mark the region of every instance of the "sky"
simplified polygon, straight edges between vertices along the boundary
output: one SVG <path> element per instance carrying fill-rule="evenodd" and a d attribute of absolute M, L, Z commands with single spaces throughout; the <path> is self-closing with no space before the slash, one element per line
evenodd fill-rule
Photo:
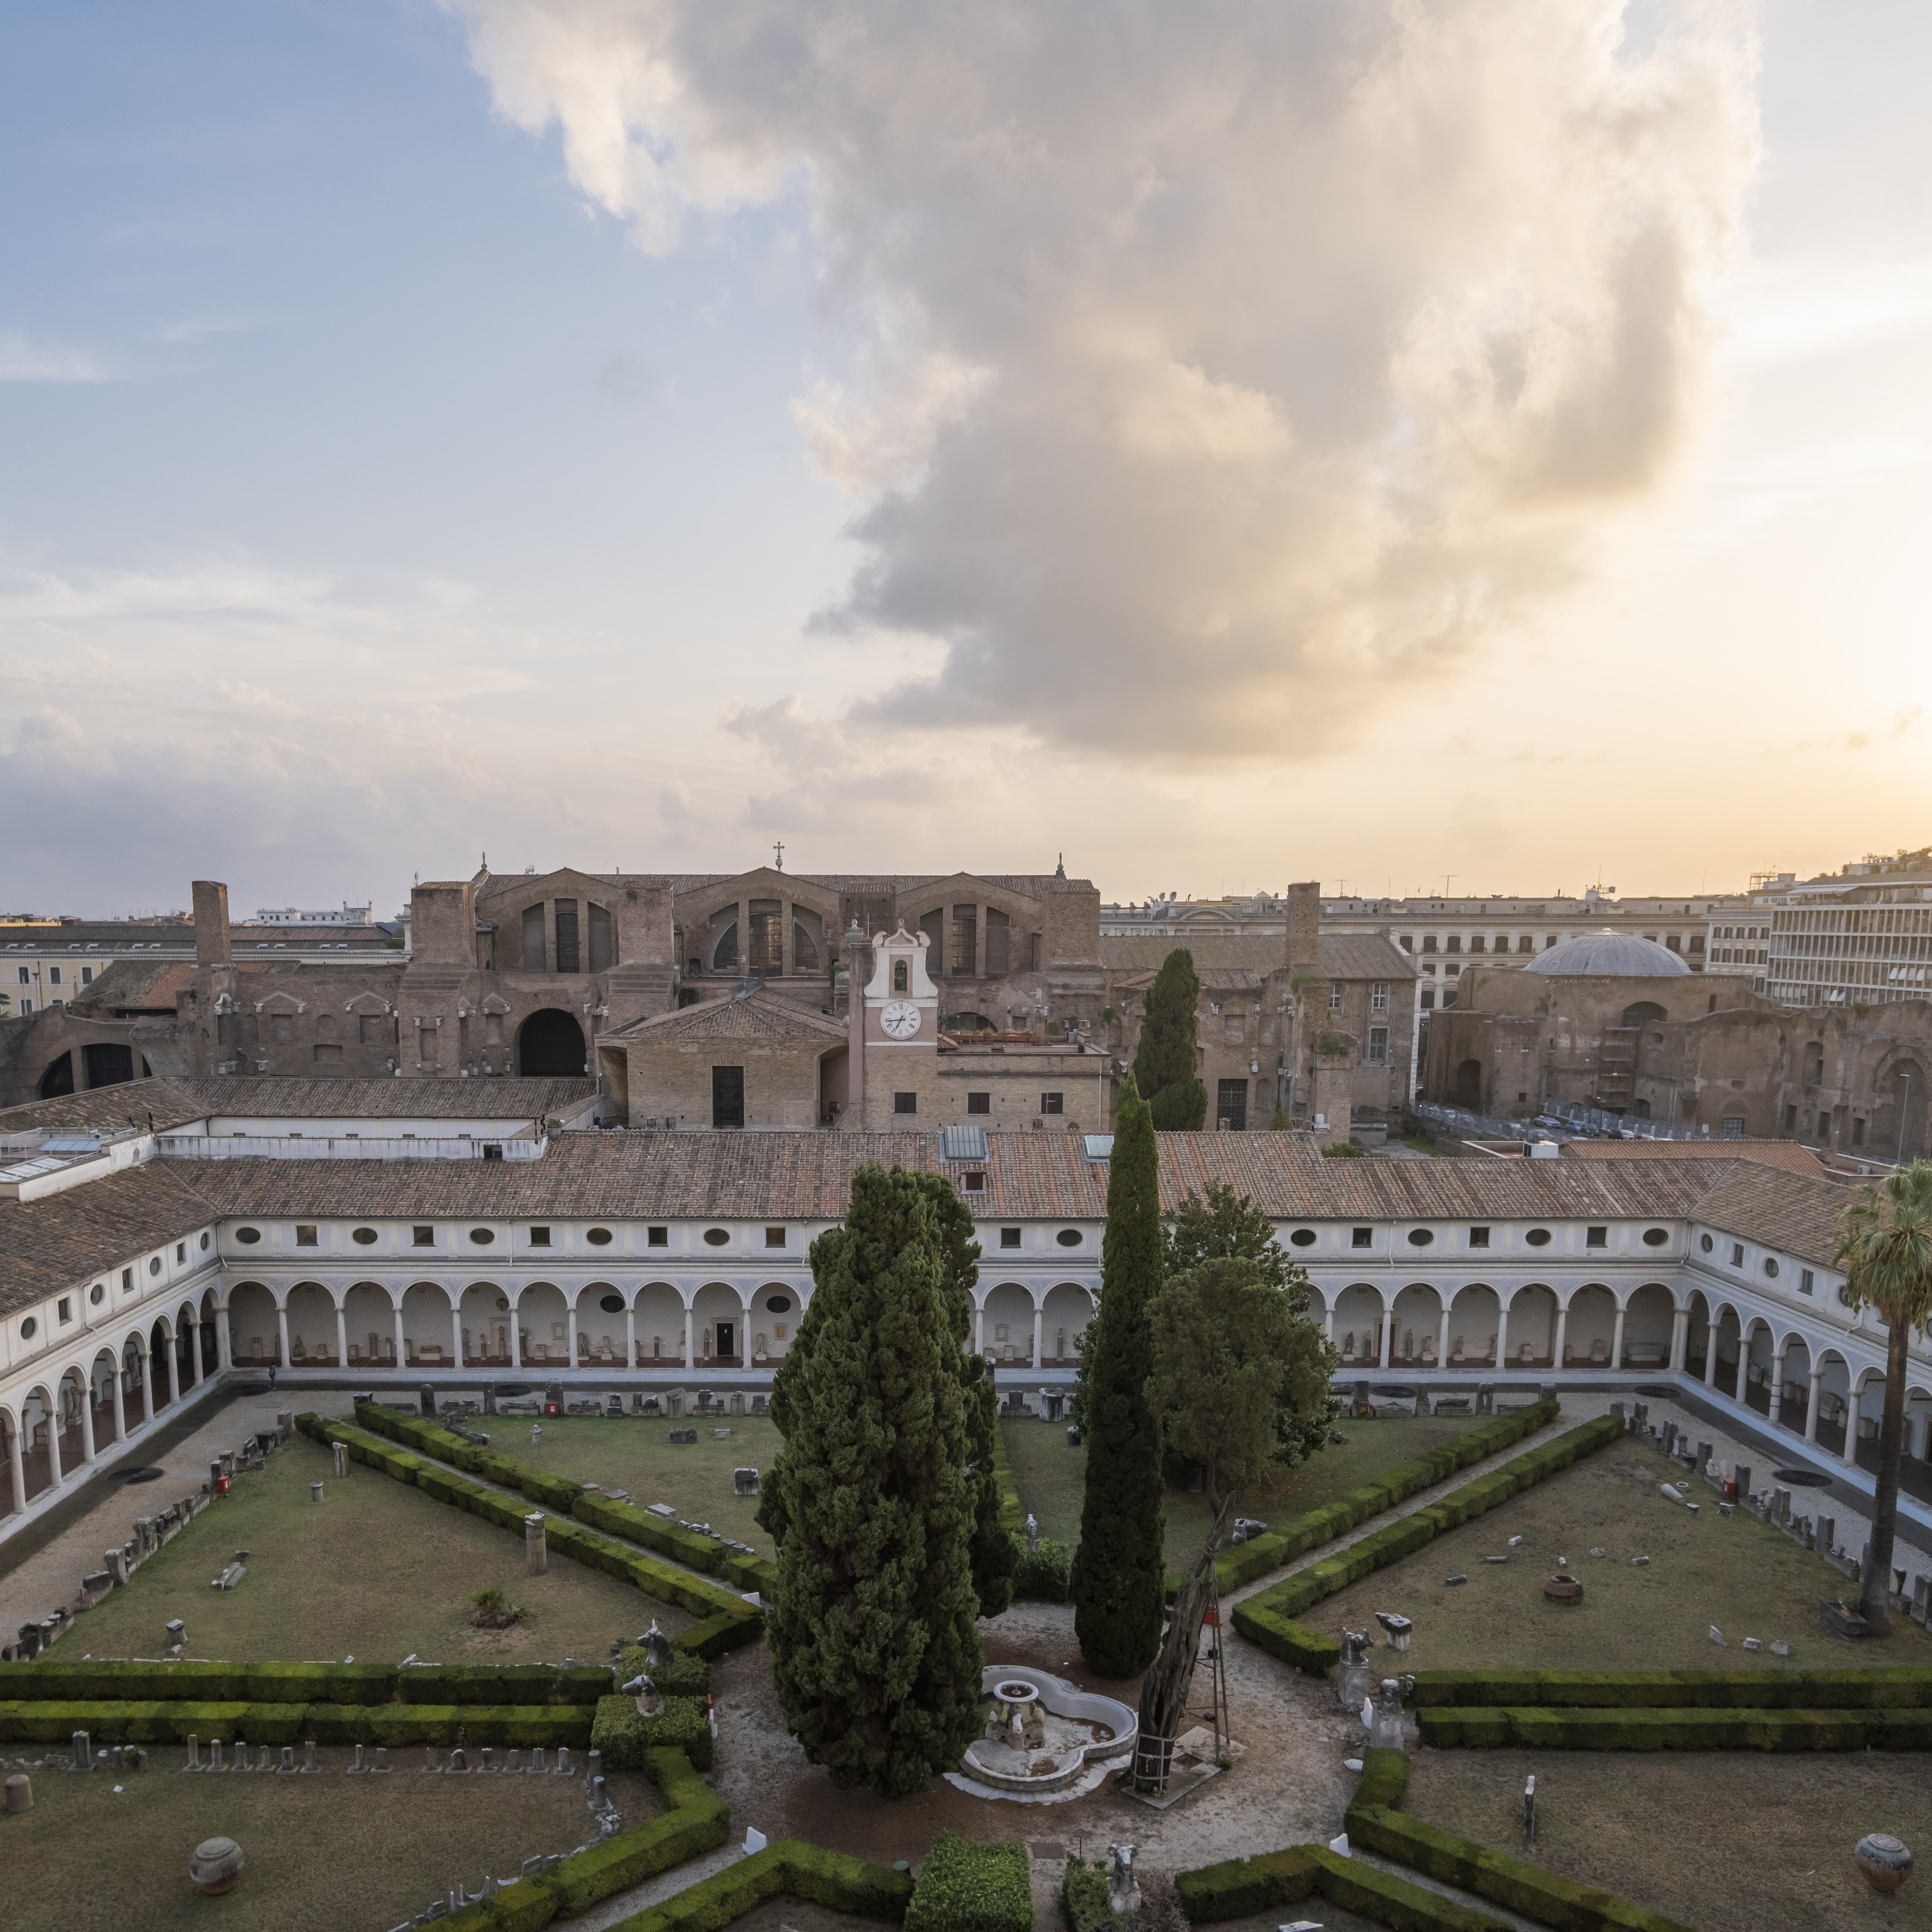
<path fill-rule="evenodd" d="M 494 869 L 739 870 L 783 851 L 795 871 L 1070 871 L 1116 898 L 1250 891 L 1307 878 L 1353 892 L 1716 890 L 1932 840 L 1932 210 L 1931 10 L 1903 0 L 1317 0 L 938 6 L 926 0 L 208 0 L 190 8 L 16 0 L 0 35 L 0 910 L 116 914 L 185 906 L 190 878 L 226 878 L 234 907 L 404 903 L 412 880 Z"/>

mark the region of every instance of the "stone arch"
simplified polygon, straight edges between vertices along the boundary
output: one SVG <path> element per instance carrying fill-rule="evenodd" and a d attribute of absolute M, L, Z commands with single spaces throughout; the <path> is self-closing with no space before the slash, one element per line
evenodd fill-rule
<path fill-rule="evenodd" d="M 1510 1293 L 1508 1303 L 1509 1314 L 1505 1361 L 1497 1365 L 1522 1370 L 1546 1369 L 1552 1366 L 1559 1312 L 1557 1294 L 1546 1283 L 1526 1283 Z"/>
<path fill-rule="evenodd" d="M 23 1508 L 52 1488 L 56 1480 L 54 1460 L 54 1402 L 46 1388 L 40 1384 L 30 1388 L 21 1400 L 19 1426 L 21 1440 Z"/>
<path fill-rule="evenodd" d="M 1346 1370 L 1379 1366 L 1386 1308 L 1381 1288 L 1366 1282 L 1355 1282 L 1340 1291 L 1334 1298 L 1333 1339 L 1337 1353 L 1338 1365 Z"/>
<path fill-rule="evenodd" d="M 1737 1308 L 1728 1303 L 1720 1303 L 1714 1310 L 1714 1343 L 1711 1358 L 1714 1364 L 1714 1373 L 1709 1382 L 1711 1388 L 1736 1400 L 1742 1400 L 1744 1385 L 1742 1322 Z"/>
<path fill-rule="evenodd" d="M 1775 1342 L 1774 1331 L 1768 1318 L 1754 1314 L 1744 1327 L 1742 1358 L 1744 1366 L 1743 1386 L 1738 1394 L 1745 1405 L 1767 1414 L 1769 1412 Z"/>
<path fill-rule="evenodd" d="M 1390 1352 L 1391 1363 L 1407 1367 L 1435 1366 L 1439 1351 L 1441 1322 L 1444 1306 L 1441 1293 L 1432 1283 L 1411 1282 L 1398 1290 L 1390 1312 L 1394 1331 Z"/>
<path fill-rule="evenodd" d="M 175 1311 L 173 1319 L 178 1382 L 184 1392 L 196 1384 L 213 1370 L 212 1361 L 203 1357 L 200 1373 L 196 1372 L 196 1357 L 200 1347 L 200 1313 L 192 1301 L 184 1301 Z"/>
<path fill-rule="evenodd" d="M 90 1460 L 86 1444 L 91 1425 L 83 1420 L 88 1394 L 86 1378 L 80 1366 L 70 1366 L 59 1374 L 56 1388 L 56 1411 L 59 1434 L 60 1464 L 64 1478 Z"/>
<path fill-rule="evenodd" d="M 0 1404 L 0 1483 L 4 1485 L 0 1490 L 0 1515 L 13 1516 L 24 1509 L 26 1498 L 20 1492 L 22 1486 L 15 1477 L 16 1453 L 19 1442 L 19 1427 L 10 1408 Z"/>
<path fill-rule="evenodd" d="M 1898 1055 L 1880 1070 L 1874 1088 L 1871 1122 L 1864 1150 L 1880 1160 L 1909 1163 L 1928 1151 L 1928 1080 L 1922 1062 L 1909 1055 Z"/>
<path fill-rule="evenodd" d="M 224 1358 L 220 1351 L 220 1322 L 224 1312 L 218 1282 L 203 1289 L 195 1312 L 200 1330 L 204 1375 L 212 1375 L 223 1365 Z"/>
<path fill-rule="evenodd" d="M 1451 1299 L 1449 1325 L 1450 1347 L 1444 1366 L 1492 1366 L 1501 1331 L 1502 1301 L 1496 1289 L 1486 1283 L 1470 1283 L 1460 1288 Z"/>
<path fill-rule="evenodd" d="M 1686 1372 L 1700 1381 L 1706 1378 L 1712 1309 L 1710 1299 L 1701 1288 L 1693 1290 L 1688 1298 L 1685 1352 L 1684 1365 Z"/>
<path fill-rule="evenodd" d="M 985 1295 L 980 1317 L 980 1350 L 998 1366 L 1030 1364 L 1036 1304 L 1030 1289 L 1020 1284 L 1007 1281 L 993 1286 Z"/>
<path fill-rule="evenodd" d="M 1627 1292 L 1624 1302 L 1622 1367 L 1668 1369 L 1671 1363 L 1676 1305 L 1671 1290 L 1663 1283 L 1642 1282 Z"/>
<path fill-rule="evenodd" d="M 736 1286 L 714 1280 L 700 1286 L 692 1303 L 694 1365 L 733 1368 L 743 1365 L 747 1345 L 744 1300 Z"/>
<path fill-rule="evenodd" d="M 545 1006 L 530 1013 L 518 1028 L 515 1041 L 516 1072 L 520 1076 L 579 1077 L 586 1072 L 586 1052 L 582 1028 L 573 1016 L 558 1008 Z"/>
<path fill-rule="evenodd" d="M 1076 1344 L 1094 1312 L 1094 1300 L 1089 1290 L 1078 1282 L 1058 1282 L 1048 1289 L 1042 1306 L 1042 1366 L 1072 1367 L 1077 1364 Z"/>
<path fill-rule="evenodd" d="M 56 1057 L 44 1070 L 38 1083 L 38 1096 L 44 1100 L 62 1096 L 76 1091 L 74 1057 L 70 1048 Z"/>
<path fill-rule="evenodd" d="M 148 1332 L 147 1354 L 151 1414 L 158 1414 L 174 1400 L 174 1386 L 170 1373 L 174 1339 L 166 1316 L 155 1318 Z"/>
<path fill-rule="evenodd" d="M 393 1370 L 398 1366 L 395 1317 L 398 1304 L 387 1286 L 365 1280 L 352 1285 L 343 1297 L 342 1308 L 349 1366 Z"/>
<path fill-rule="evenodd" d="M 670 1366 L 684 1363 L 687 1307 L 684 1298 L 676 1287 L 661 1281 L 646 1283 L 634 1297 L 638 1364 L 645 1366 Z"/>
<path fill-rule="evenodd" d="M 434 1368 L 460 1366 L 460 1335 L 452 1318 L 457 1304 L 441 1282 L 421 1280 L 409 1283 L 401 1292 L 398 1304 L 401 1312 L 405 1366 Z"/>
<path fill-rule="evenodd" d="M 520 1366 L 532 1371 L 572 1366 L 568 1344 L 569 1311 L 564 1293 L 555 1283 L 542 1281 L 524 1284 L 514 1298 Z"/>
<path fill-rule="evenodd" d="M 1904 1454 L 1922 1460 L 1932 1462 L 1932 1389 L 1921 1383 L 1909 1382 L 1905 1400 Z"/>
<path fill-rule="evenodd" d="M 120 1440 L 124 1431 L 116 1420 L 118 1385 L 118 1358 L 113 1348 L 104 1346 L 97 1349 L 88 1369 L 88 1394 L 97 1454 L 105 1446 Z"/>
<path fill-rule="evenodd" d="M 119 1349 L 124 1403 L 128 1406 L 130 1424 L 140 1424 L 152 1420 L 154 1411 L 151 1385 L 148 1378 L 148 1358 L 143 1332 L 138 1328 L 125 1336 Z"/>
<path fill-rule="evenodd" d="M 799 1291 L 789 1282 L 766 1282 L 752 1292 L 747 1319 L 749 1332 L 749 1365 L 757 1366 L 783 1360 L 796 1336 L 802 1311 Z"/>
<path fill-rule="evenodd" d="M 575 1297 L 576 1358 L 580 1366 L 610 1367 L 626 1364 L 628 1298 L 610 1282 L 605 1280 L 587 1283 L 578 1290 Z M 616 1304 L 605 1308 L 606 1301 Z"/>
<path fill-rule="evenodd" d="M 270 1290 L 262 1284 L 251 1281 L 237 1284 L 230 1292 L 226 1310 L 230 1335 L 230 1358 L 238 1367 L 264 1368 L 280 1364 L 279 1323 L 275 1300 Z"/>
<path fill-rule="evenodd" d="M 337 1304 L 329 1289 L 318 1282 L 306 1281 L 296 1283 L 288 1290 L 284 1301 L 289 1342 L 289 1368 L 343 1366 L 337 1359 Z"/>
<path fill-rule="evenodd" d="M 1460 1062 L 1456 1070 L 1450 1102 L 1455 1107 L 1474 1113 L 1480 1112 L 1484 1082 L 1484 1065 L 1479 1058 L 1468 1058 Z"/>
<path fill-rule="evenodd" d="M 458 1300 L 464 1366 L 510 1368 L 513 1364 L 514 1330 L 517 1320 L 505 1288 L 494 1282 L 474 1282 L 462 1291 Z"/>
<path fill-rule="evenodd" d="M 1624 1028 L 1636 1028 L 1667 1020 L 1668 1015 L 1665 1008 L 1654 1001 L 1640 1000 L 1631 1004 L 1623 1010 L 1620 1022 Z"/>

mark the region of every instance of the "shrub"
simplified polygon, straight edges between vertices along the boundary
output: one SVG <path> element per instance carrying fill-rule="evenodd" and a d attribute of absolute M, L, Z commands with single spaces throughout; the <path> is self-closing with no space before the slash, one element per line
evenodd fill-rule
<path fill-rule="evenodd" d="M 598 1700 L 590 1739 L 592 1747 L 601 1751 L 605 1771 L 643 1769 L 646 1753 L 653 1748 L 674 1748 L 682 1750 L 699 1772 L 710 1770 L 713 1760 L 713 1741 L 709 1720 L 708 1698 L 665 1696 L 664 1712 L 656 1718 L 646 1718 L 638 1711 L 635 1697 L 615 1694 Z"/>
<path fill-rule="evenodd" d="M 702 1781 L 682 1752 L 666 1748 L 647 1750 L 643 1768 L 658 1782 L 668 1808 L 659 1817 L 580 1851 L 531 1882 L 550 1897 L 559 1916 L 572 1916 L 651 1876 L 715 1848 L 729 1834 L 729 1813 L 723 1801 Z"/>
<path fill-rule="evenodd" d="M 654 1667 L 650 1664 L 645 1650 L 640 1646 L 629 1646 L 621 1651 L 614 1676 L 620 1687 L 640 1674 L 649 1676 L 657 1690 L 664 1696 L 706 1696 L 710 1688 L 710 1666 L 704 1658 L 674 1648 L 672 1660 L 664 1666 Z"/>
<path fill-rule="evenodd" d="M 512 1626 L 520 1621 L 524 1612 L 512 1603 L 507 1592 L 500 1587 L 490 1586 L 476 1591 L 471 1598 L 472 1612 L 470 1620 L 474 1627 L 487 1629 L 501 1629 Z"/>
<path fill-rule="evenodd" d="M 1062 1892 L 1063 1912 L 1070 1932 L 1116 1932 L 1128 1922 L 1111 1905 L 1106 1871 L 1097 1864 L 1089 1865 L 1076 1855 L 1066 1861 Z"/>
<path fill-rule="evenodd" d="M 1598 1672 L 1511 1669 L 1426 1672 L 1416 1676 L 1414 1701 L 1418 1706 L 1669 1708 L 1910 1709 L 1932 1707 L 1932 1670 L 1895 1667 L 1868 1670 L 1825 1669 Z"/>
<path fill-rule="evenodd" d="M 917 1876 L 904 1921 L 907 1932 L 1031 1932 L 1034 1922 L 1028 1858 L 1024 1845 L 1018 1842 L 981 1846 L 948 1832 L 938 1839 Z"/>
<path fill-rule="evenodd" d="M 1071 1565 L 1070 1554 L 1066 1545 L 1054 1539 L 1042 1537 L 1036 1550 L 1028 1551 L 1022 1537 L 1016 1539 L 1012 1578 L 1012 1594 L 1015 1600 L 1058 1604 L 1067 1601 Z"/>

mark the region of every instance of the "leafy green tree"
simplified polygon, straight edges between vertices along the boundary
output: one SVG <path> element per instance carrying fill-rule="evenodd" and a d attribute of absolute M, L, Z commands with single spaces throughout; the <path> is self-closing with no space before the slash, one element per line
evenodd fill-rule
<path fill-rule="evenodd" d="M 1136 1087 L 1151 1106 L 1154 1126 L 1163 1130 L 1199 1130 L 1205 1123 L 1207 1102 L 1204 1086 L 1197 1076 L 1196 1024 L 1200 987 L 1191 955 L 1185 948 L 1170 951 L 1149 991 L 1133 1068 Z"/>
<path fill-rule="evenodd" d="M 1126 1678 L 1144 1669 L 1159 1648 L 1164 1596 L 1164 1532 L 1160 1431 L 1148 1402 L 1146 1385 L 1154 1367 L 1148 1310 L 1162 1280 L 1157 1154 L 1150 1108 L 1130 1076 L 1123 1088 L 1110 1164 L 1100 1308 L 1088 1331 L 1084 1437 L 1087 1455 L 1081 1538 L 1070 1579 L 1077 1639 L 1087 1662 L 1103 1676 Z"/>
<path fill-rule="evenodd" d="M 1278 1244 L 1273 1222 L 1227 1184 L 1210 1184 L 1205 1202 L 1192 1192 L 1165 1219 L 1166 1268 L 1169 1278 L 1187 1273 L 1210 1260 L 1236 1258 L 1252 1262 L 1263 1281 L 1281 1296 L 1294 1322 L 1276 1413 L 1276 1460 L 1292 1466 L 1324 1445 L 1340 1407 L 1330 1388 L 1339 1358 L 1308 1314 L 1310 1283 L 1306 1270 Z"/>
<path fill-rule="evenodd" d="M 968 1441 L 968 1476 L 974 1522 L 971 1556 L 974 1585 L 981 1617 L 997 1617 L 1011 1606 L 1016 1556 L 1012 1535 L 1000 1521 L 1000 1491 L 993 1459 L 998 1423 L 992 1366 L 970 1347 L 980 1247 L 974 1238 L 974 1220 L 950 1182 L 944 1174 L 928 1172 L 914 1177 L 934 1209 L 943 1279 L 952 1316 Z"/>
<path fill-rule="evenodd" d="M 774 1389 L 773 1412 L 784 1440 L 758 1518 L 778 1542 L 778 1574 L 766 1612 L 780 1709 L 811 1762 L 826 1766 L 836 1784 L 896 1795 L 920 1789 L 932 1774 L 952 1767 L 979 1726 L 982 1664 L 971 1562 L 974 1516 L 968 1474 L 968 1434 L 956 1329 L 932 1202 L 915 1176 L 871 1164 L 855 1173 L 844 1225 L 812 1244 L 814 1296 Z"/>
<path fill-rule="evenodd" d="M 1276 1416 L 1280 1392 L 1303 1352 L 1305 1322 L 1253 1257 L 1213 1258 L 1168 1280 L 1149 1311 L 1155 1364 L 1148 1383 L 1148 1399 L 1174 1448 L 1201 1467 L 1211 1517 L 1203 1549 L 1181 1582 L 1160 1653 L 1142 1684 L 1136 1769 L 1165 1766 L 1180 1725 L 1211 1584 L 1213 1565 L 1235 1496 L 1262 1480 L 1276 1454 Z"/>
<path fill-rule="evenodd" d="M 1889 1628 L 1888 1593 L 1892 1580 L 1910 1340 L 1932 1318 L 1932 1162 L 1922 1159 L 1894 1172 L 1877 1186 L 1859 1189 L 1840 1216 L 1841 1243 L 1836 1258 L 1847 1275 L 1844 1298 L 1854 1310 L 1872 1305 L 1887 1325 L 1887 1364 L 1870 1560 L 1862 1572 L 1860 1612 L 1880 1634 Z"/>

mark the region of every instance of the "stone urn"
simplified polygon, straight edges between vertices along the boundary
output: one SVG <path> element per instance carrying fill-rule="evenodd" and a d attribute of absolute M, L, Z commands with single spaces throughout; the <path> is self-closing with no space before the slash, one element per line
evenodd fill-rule
<path fill-rule="evenodd" d="M 231 1838 L 216 1836 L 198 1844 L 189 1862 L 189 1875 L 197 1892 L 206 1895 L 218 1895 L 231 1891 L 237 1882 L 244 1861 L 242 1848 Z"/>
<path fill-rule="evenodd" d="M 1910 1875 L 1913 1856 L 1907 1847 L 1895 1837 L 1875 1832 L 1860 1840 L 1854 1849 L 1854 1859 L 1869 1884 L 1876 1892 L 1889 1893 L 1899 1890 Z"/>
<path fill-rule="evenodd" d="M 1580 1605 L 1584 1598 L 1584 1588 L 1579 1580 L 1569 1575 L 1559 1574 L 1547 1578 L 1542 1592 L 1547 1600 L 1562 1605 Z"/>

